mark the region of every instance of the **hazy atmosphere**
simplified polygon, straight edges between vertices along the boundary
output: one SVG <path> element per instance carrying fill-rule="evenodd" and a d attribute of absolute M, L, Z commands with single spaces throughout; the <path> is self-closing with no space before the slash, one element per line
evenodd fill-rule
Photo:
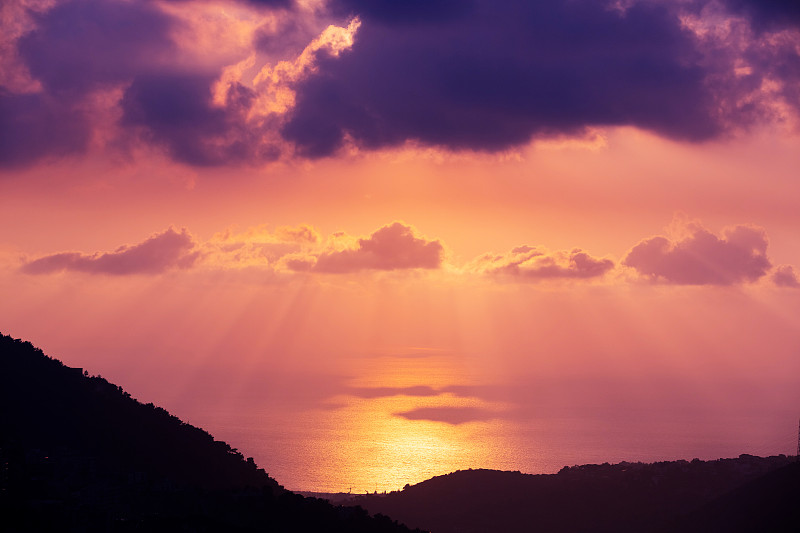
<path fill-rule="evenodd" d="M 584 463 L 795 454 L 800 403 L 800 9 L 796 2 L 741 0 L 551 0 L 545 1 L 419 0 L 6 0 L 0 6 L 0 332 L 29 340 L 67 365 L 86 369 L 232 444 L 290 490 L 358 492 L 392 490 L 459 469 L 484 467 L 541 474 Z"/>

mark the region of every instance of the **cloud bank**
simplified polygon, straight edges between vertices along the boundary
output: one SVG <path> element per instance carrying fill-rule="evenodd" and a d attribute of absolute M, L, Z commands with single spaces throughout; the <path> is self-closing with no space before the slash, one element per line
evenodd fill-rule
<path fill-rule="evenodd" d="M 255 275 L 246 279 L 265 281 L 275 274 L 350 275 L 373 272 L 405 272 L 442 270 L 445 265 L 445 248 L 441 240 L 423 237 L 411 226 L 401 222 L 393 222 L 379 228 L 368 236 L 356 238 L 340 231 L 323 239 L 315 228 L 305 224 L 270 229 L 263 225 L 242 230 L 231 228 L 215 234 L 208 240 L 199 243 L 186 229 L 169 228 L 137 244 L 122 246 L 111 252 L 84 253 L 72 251 L 51 254 L 23 262 L 20 268 L 25 274 L 52 274 L 66 271 L 109 275 L 158 274 L 175 269 L 202 269 L 208 271 L 249 271 Z M 800 280 L 793 266 L 784 264 L 774 268 L 767 255 L 768 239 L 764 229 L 746 225 L 733 226 L 716 235 L 695 222 L 685 222 L 674 230 L 678 237 L 655 236 L 644 239 L 633 247 L 619 264 L 608 258 L 598 258 L 580 249 L 553 252 L 542 247 L 520 246 L 502 254 L 485 254 L 464 265 L 451 265 L 450 274 L 476 275 L 502 281 L 523 282 L 597 282 L 623 267 L 649 282 L 679 285 L 733 285 L 757 282 L 768 275 L 776 287 L 800 287 Z M 353 389 L 357 395 L 424 395 L 441 393 L 425 388 L 384 389 L 383 390 Z M 625 278 L 618 275 L 612 279 L 619 281 Z"/>
<path fill-rule="evenodd" d="M 416 236 L 415 229 L 398 221 L 378 229 L 369 236 L 356 239 L 339 232 L 323 243 L 316 229 L 306 225 L 277 227 L 273 232 L 262 226 L 239 231 L 230 229 L 216 234 L 206 242 L 198 243 L 185 229 L 177 230 L 170 228 L 138 244 L 122 246 L 113 252 L 99 252 L 91 254 L 76 252 L 64 252 L 44 256 L 24 263 L 20 269 L 29 274 L 50 274 L 65 271 L 116 275 L 139 274 L 158 274 L 174 268 L 185 269 L 202 265 L 207 268 L 224 270 L 254 268 L 272 272 L 283 271 L 346 274 L 364 271 L 397 271 L 417 269 L 439 269 L 444 259 L 444 246 L 438 241 Z"/>
<path fill-rule="evenodd" d="M 660 2 L 638 2 L 623 13 L 597 1 L 500 2 L 477 0 L 458 4 L 451 2 L 412 3 L 402 8 L 383 1 L 366 8 L 364 1 L 340 3 L 366 18 L 351 49 L 335 58 L 321 55 L 317 73 L 296 84 L 297 103 L 282 131 L 306 157 L 330 156 L 350 138 L 357 146 L 368 149 L 395 146 L 411 141 L 456 150 L 496 151 L 526 143 L 534 137 L 581 134 L 588 125 L 632 125 L 676 139 L 696 141 L 718 136 L 724 128 L 716 115 L 716 98 L 707 86 L 694 34 L 681 26 L 677 11 Z"/>
<path fill-rule="evenodd" d="M 85 154 L 100 143 L 103 150 L 149 147 L 189 166 L 258 165 L 283 157 L 317 158 L 334 155 L 345 146 L 374 151 L 410 143 L 450 150 L 501 151 L 542 138 L 583 135 L 590 127 L 630 126 L 689 143 L 719 138 L 777 116 L 775 106 L 795 114 L 800 107 L 800 59 L 798 55 L 800 12 L 796 2 L 743 0 L 662 0 L 622 2 L 587 0 L 508 1 L 470 0 L 389 1 L 333 0 L 314 6 L 287 0 L 239 1 L 235 9 L 248 10 L 249 27 L 231 27 L 227 34 L 196 13 L 214 7 L 199 0 L 160 2 L 110 0 L 9 0 L 3 7 L 0 48 L 0 167 L 25 167 L 41 161 Z M 207 54 L 216 38 L 224 50 L 237 38 L 243 42 L 233 54 Z M 269 63 L 256 64 L 266 53 Z"/>

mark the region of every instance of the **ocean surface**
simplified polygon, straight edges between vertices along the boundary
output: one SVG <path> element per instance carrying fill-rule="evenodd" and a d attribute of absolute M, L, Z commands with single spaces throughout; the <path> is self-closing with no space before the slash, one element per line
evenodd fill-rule
<path fill-rule="evenodd" d="M 359 378 L 319 385 L 315 395 L 306 383 L 285 383 L 282 392 L 265 400 L 252 392 L 196 408 L 195 404 L 178 413 L 251 457 L 285 487 L 292 490 L 360 493 L 390 491 L 459 469 L 484 468 L 552 474 L 564 466 L 591 463 L 733 457 L 743 453 L 764 455 L 795 454 L 797 422 L 792 405 L 777 409 L 770 395 L 740 392 L 722 401 L 698 398 L 673 381 L 633 383 L 629 380 L 526 377 L 504 383 L 483 381 L 470 365 L 452 353 L 413 353 L 355 360 Z"/>

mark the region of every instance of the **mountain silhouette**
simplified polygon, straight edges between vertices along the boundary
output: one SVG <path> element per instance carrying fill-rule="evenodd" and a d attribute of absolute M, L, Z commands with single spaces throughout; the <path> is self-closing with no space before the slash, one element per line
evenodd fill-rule
<path fill-rule="evenodd" d="M 237 450 L 152 404 L 142 404 L 113 383 L 50 358 L 29 343 L 0 334 L 0 529 L 8 532 L 77 531 L 260 531 L 384 533 L 409 532 L 407 528 L 383 516 L 370 517 L 363 508 L 335 506 L 323 500 L 303 497 L 285 490 L 250 458 L 245 459 Z"/>
<path fill-rule="evenodd" d="M 800 505 L 797 500 L 800 493 L 800 463 L 795 462 L 754 480 L 718 498 L 682 519 L 676 529 L 686 533 L 705 533 L 711 531 L 724 531 L 728 533 L 795 533 L 800 531 Z"/>

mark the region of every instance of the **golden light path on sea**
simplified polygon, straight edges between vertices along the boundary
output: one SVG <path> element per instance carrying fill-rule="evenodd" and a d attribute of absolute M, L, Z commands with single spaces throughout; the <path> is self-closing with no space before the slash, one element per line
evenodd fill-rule
<path fill-rule="evenodd" d="M 297 410 L 283 410 L 274 404 L 255 409 L 252 405 L 228 405 L 218 411 L 208 410 L 198 416 L 203 426 L 210 429 L 215 437 L 232 442 L 290 490 L 361 493 L 391 491 L 460 469 L 479 468 L 518 470 L 529 473 L 554 473 L 566 465 L 640 460 L 645 461 L 700 458 L 735 457 L 741 453 L 772 454 L 789 447 L 767 429 L 775 424 L 768 416 L 760 420 L 737 417 L 735 413 L 684 412 L 679 416 L 652 417 L 630 413 L 655 411 L 652 405 L 634 405 L 626 413 L 572 410 L 547 413 L 553 404 L 523 413 L 511 403 L 470 397 L 466 392 L 486 385 L 466 358 L 454 353 L 412 354 L 357 358 L 350 362 L 359 368 L 358 377 L 348 382 L 348 392 L 333 396 L 324 404 Z M 574 386 L 566 381 L 555 386 L 567 388 Z"/>

